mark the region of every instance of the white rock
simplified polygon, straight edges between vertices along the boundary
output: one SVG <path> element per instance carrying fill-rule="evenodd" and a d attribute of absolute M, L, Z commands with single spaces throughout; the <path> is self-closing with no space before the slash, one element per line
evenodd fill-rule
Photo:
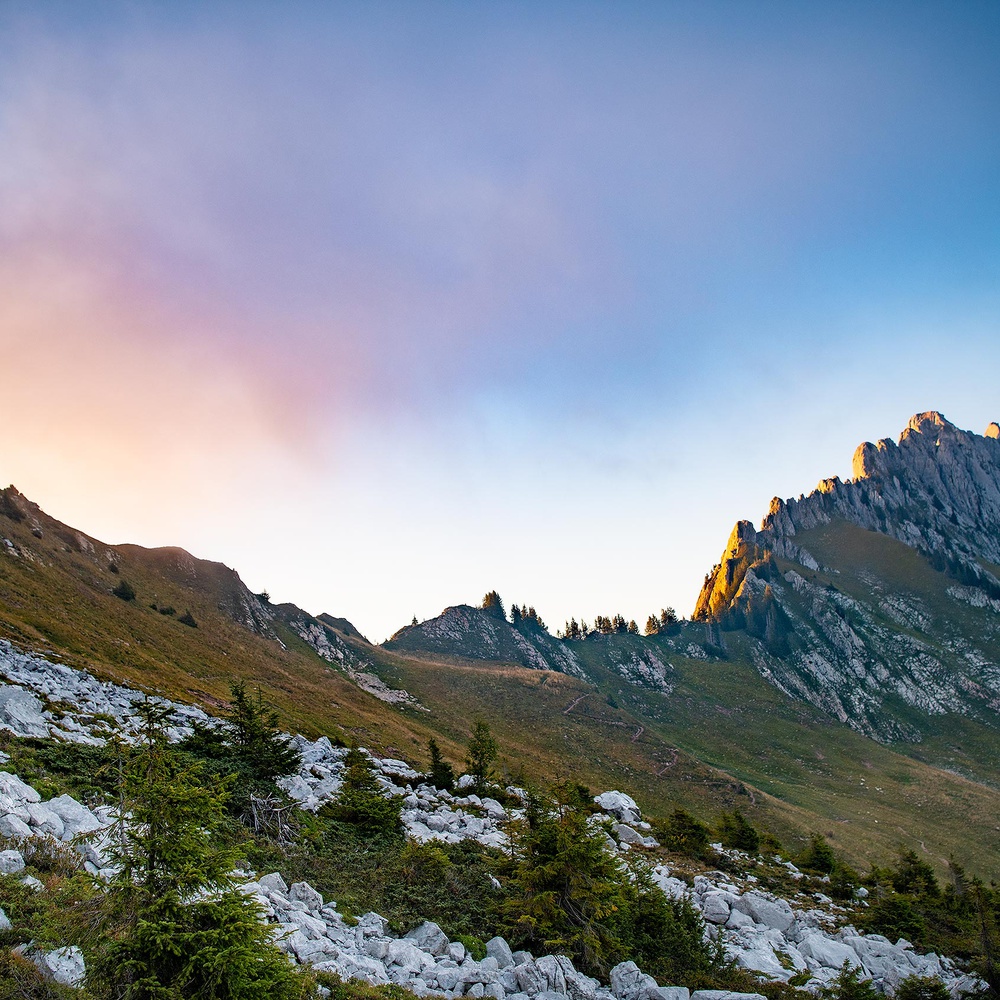
<path fill-rule="evenodd" d="M 48 951 L 41 951 L 29 953 L 31 960 L 45 976 L 62 985 L 74 987 L 81 985 L 86 975 L 83 954 L 77 946 L 70 946 Z"/>
<path fill-rule="evenodd" d="M 420 949 L 434 956 L 442 955 L 447 951 L 449 943 L 448 938 L 437 924 L 431 921 L 426 921 L 407 933 L 404 937 Z"/>
<path fill-rule="evenodd" d="M 63 794 L 45 803 L 48 809 L 55 814 L 62 820 L 64 825 L 63 840 L 67 840 L 79 834 L 89 833 L 101 829 L 103 825 L 97 817 L 85 806 L 67 794 Z"/>
<path fill-rule="evenodd" d="M 10 849 L 8 850 L 0 851 L 0 873 L 7 874 L 15 874 L 23 870 L 25 866 L 24 858 L 20 851 Z"/>
<path fill-rule="evenodd" d="M 32 835 L 32 831 L 29 825 L 12 813 L 0 816 L 0 836 L 9 840 L 19 841 L 29 839 Z"/>
<path fill-rule="evenodd" d="M 752 917 L 756 923 L 762 924 L 780 931 L 785 931 L 794 923 L 795 915 L 787 901 L 771 899 L 758 892 L 752 891 L 742 895 L 735 900 L 733 907 Z"/>
<path fill-rule="evenodd" d="M 719 891 L 713 891 L 706 894 L 703 899 L 701 908 L 703 918 L 708 922 L 715 924 L 724 924 L 730 919 L 731 908 L 727 893 Z"/>

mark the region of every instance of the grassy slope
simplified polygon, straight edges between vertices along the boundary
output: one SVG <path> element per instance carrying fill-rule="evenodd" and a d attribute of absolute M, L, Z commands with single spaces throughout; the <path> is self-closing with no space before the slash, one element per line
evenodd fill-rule
<path fill-rule="evenodd" d="M 957 663 L 967 668 L 963 653 L 976 650 L 992 663 L 1000 663 L 1000 617 L 989 608 L 974 608 L 947 595 L 947 589 L 955 583 L 944 574 L 936 571 L 915 551 L 892 538 L 836 520 L 830 524 L 798 535 L 799 542 L 825 565 L 834 565 L 840 570 L 837 574 L 811 573 L 796 565 L 795 570 L 821 584 L 831 584 L 879 612 L 883 596 L 872 587 L 875 579 L 883 594 L 901 595 L 921 608 L 931 622 L 922 632 L 909 629 L 911 634 L 931 647 L 936 658 L 945 664 Z M 892 707 L 925 734 L 922 742 L 897 746 L 898 750 L 918 759 L 1000 789 L 1000 733 L 997 728 L 997 717 L 984 715 L 982 720 L 956 715 L 928 716 L 901 704 Z M 908 630 L 883 612 L 880 624 L 897 631 Z"/>

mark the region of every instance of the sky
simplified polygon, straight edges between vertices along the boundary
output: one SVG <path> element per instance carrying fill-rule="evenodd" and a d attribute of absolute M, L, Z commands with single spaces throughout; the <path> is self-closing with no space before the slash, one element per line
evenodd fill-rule
<path fill-rule="evenodd" d="M 508 604 L 532 603 L 554 631 L 567 619 L 619 614 L 639 620 L 667 605 L 687 616 L 736 519 L 761 520 L 773 496 L 796 497 L 829 475 L 848 477 L 856 444 L 900 433 L 911 414 L 933 408 L 976 433 L 1000 415 L 1000 7 L 994 3 L 492 2 L 0 3 L 0 475 L 54 516 L 105 541 L 177 546 L 235 567 L 253 591 L 349 619 L 373 641 L 496 588 Z"/>

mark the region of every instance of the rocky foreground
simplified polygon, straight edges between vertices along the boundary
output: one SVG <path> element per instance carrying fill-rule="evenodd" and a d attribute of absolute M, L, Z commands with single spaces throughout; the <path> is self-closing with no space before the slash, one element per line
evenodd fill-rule
<path fill-rule="evenodd" d="M 242 891 L 256 899 L 280 946 L 293 960 L 348 978 L 401 985 L 418 995 L 493 997 L 500 1000 L 690 1000 L 685 984 L 658 984 L 629 961 L 613 968 L 607 986 L 577 971 L 567 957 L 514 952 L 501 937 L 488 941 L 486 957 L 479 961 L 429 920 L 401 937 L 392 934 L 385 918 L 371 912 L 354 921 L 304 881 L 288 886 L 279 873 L 243 873 Z M 771 980 L 794 981 L 813 993 L 837 976 L 846 963 L 890 995 L 900 981 L 911 975 L 938 976 L 956 997 L 979 984 L 945 957 L 917 954 L 909 941 L 892 941 L 842 925 L 844 911 L 820 894 L 783 899 L 763 891 L 752 874 L 739 878 L 713 871 L 694 877 L 691 884 L 650 859 L 651 877 L 668 896 L 687 896 L 705 919 L 706 932 L 739 966 Z M 0 643 L 0 672 L 15 684 L 0 685 L 0 725 L 17 735 L 89 742 L 104 740 L 113 726 L 126 735 L 138 725 L 135 707 L 144 695 Z M 0 834 L 9 848 L 0 854 L 0 872 L 17 875 L 41 892 L 42 883 L 23 872 L 31 843 L 41 837 L 78 852 L 87 870 L 99 878 L 112 873 L 105 855 L 106 832 L 115 818 L 110 808 L 90 809 L 67 794 L 47 800 L 16 775 L 0 771 Z M 474 839 L 493 848 L 506 845 L 505 826 L 520 816 L 520 809 L 468 793 L 467 780 L 456 795 L 427 785 L 406 762 L 371 756 L 386 794 L 401 796 L 407 835 L 421 841 Z M 301 772 L 284 780 L 285 791 L 304 809 L 315 810 L 338 794 L 347 751 L 323 737 L 315 741 L 294 737 L 302 753 Z M 606 832 L 609 850 L 640 852 L 657 846 L 634 800 L 620 791 L 609 791 L 595 798 L 601 811 L 591 820 Z M 27 948 L 27 953 L 53 980 L 77 986 L 85 977 L 83 957 L 75 947 L 46 952 Z M 174 704 L 174 738 L 181 738 L 204 712 Z M 696 990 L 692 1000 L 719 1000 L 740 995 Z M 0 930 L 11 926 L 0 909 Z M 793 878 L 801 874 L 788 862 L 784 863 Z M 519 790 L 507 789 L 513 801 Z M 59 712 L 48 706 L 58 699 Z"/>

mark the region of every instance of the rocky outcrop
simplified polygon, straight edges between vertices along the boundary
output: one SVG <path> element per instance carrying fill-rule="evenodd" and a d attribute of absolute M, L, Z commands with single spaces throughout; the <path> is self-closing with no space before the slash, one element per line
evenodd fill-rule
<path fill-rule="evenodd" d="M 862 444 L 855 453 L 853 480 L 824 479 L 812 494 L 786 501 L 775 498 L 758 531 L 749 521 L 739 521 L 719 563 L 706 578 L 694 617 L 752 637 L 751 654 L 762 675 L 790 695 L 804 699 L 867 734 L 885 740 L 920 740 L 922 730 L 910 714 L 888 707 L 901 704 L 929 716 L 953 712 L 972 715 L 990 725 L 1000 724 L 1000 665 L 974 645 L 974 637 L 955 634 L 921 599 L 869 572 L 850 595 L 837 587 L 838 565 L 821 565 L 802 538 L 808 531 L 840 522 L 889 537 L 915 551 L 934 569 L 946 574 L 941 597 L 993 613 L 1000 608 L 1000 584 L 994 567 L 1000 563 L 1000 439 L 993 423 L 982 436 L 958 429 L 937 412 L 914 415 L 896 444 L 888 439 Z M 984 618 L 984 639 L 996 628 Z"/>
<path fill-rule="evenodd" d="M 512 663 L 532 669 L 557 671 L 586 679 L 586 671 L 573 650 L 532 621 L 526 620 L 515 626 L 493 610 L 461 605 L 445 609 L 440 616 L 422 623 L 405 627 L 396 632 L 385 645 L 388 649 L 409 652 L 435 653 L 477 660 Z"/>
<path fill-rule="evenodd" d="M 355 652 L 341 637 L 335 627 L 329 623 L 330 616 L 315 618 L 293 605 L 285 604 L 276 609 L 278 617 L 314 650 L 321 659 L 340 668 L 355 684 L 380 700 L 393 705 L 421 707 L 416 699 L 405 690 L 391 688 L 375 673 L 373 664 Z"/>

